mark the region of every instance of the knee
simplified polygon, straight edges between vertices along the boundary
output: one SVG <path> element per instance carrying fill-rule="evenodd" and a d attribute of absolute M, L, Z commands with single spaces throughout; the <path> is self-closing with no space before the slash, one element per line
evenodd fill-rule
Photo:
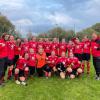
<path fill-rule="evenodd" d="M 21 82 L 22 81 L 25 81 L 25 77 L 20 77 Z"/>
<path fill-rule="evenodd" d="M 15 74 L 18 74 L 19 73 L 19 69 L 17 67 L 15 70 Z"/>
<path fill-rule="evenodd" d="M 77 71 L 80 75 L 82 73 L 82 69 L 80 68 L 78 68 Z"/>
<path fill-rule="evenodd" d="M 75 77 L 75 75 L 70 75 L 70 79 L 74 79 Z"/>
<path fill-rule="evenodd" d="M 13 65 L 11 65 L 9 69 L 12 70 L 13 70 Z"/>
<path fill-rule="evenodd" d="M 26 66 L 25 71 L 29 71 L 29 68 L 27 67 Z"/>
<path fill-rule="evenodd" d="M 60 74 L 61 79 L 65 79 L 65 74 L 66 73 L 62 72 Z"/>
<path fill-rule="evenodd" d="M 72 72 L 72 68 L 67 68 L 67 72 L 70 73 Z"/>

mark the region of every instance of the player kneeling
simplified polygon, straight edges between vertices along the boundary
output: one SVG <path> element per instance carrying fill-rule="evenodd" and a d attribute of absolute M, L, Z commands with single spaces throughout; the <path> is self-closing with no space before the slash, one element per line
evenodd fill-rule
<path fill-rule="evenodd" d="M 61 53 L 61 57 L 59 57 L 56 63 L 57 63 L 56 67 L 58 72 L 59 72 L 61 78 L 64 79 L 65 79 L 66 71 L 66 67 L 67 59 L 66 54 L 67 53 L 63 52 Z"/>
<path fill-rule="evenodd" d="M 51 77 L 52 73 L 52 72 L 56 72 L 57 71 L 56 66 L 56 62 L 58 57 L 56 56 L 55 51 L 52 51 L 51 54 L 47 59 L 47 65 L 44 70 L 45 70 L 45 73 L 47 77 Z"/>
<path fill-rule="evenodd" d="M 47 67 L 46 62 L 46 53 L 45 53 L 43 48 L 39 48 L 38 51 L 38 52 L 36 56 L 37 62 L 36 71 L 37 69 L 37 74 L 39 77 L 43 77 L 44 73 L 44 69 L 46 65 Z"/>
<path fill-rule="evenodd" d="M 77 59 L 79 58 L 74 57 L 74 55 L 75 54 L 71 53 L 69 54 L 69 58 L 68 62 L 69 60 L 69 65 L 70 65 L 67 69 L 67 73 L 68 73 L 71 79 L 73 79 L 77 76 L 78 76 L 82 73 L 81 64 L 79 60 Z"/>
<path fill-rule="evenodd" d="M 18 84 L 27 85 L 26 81 L 28 76 L 29 71 L 29 67 L 28 69 L 27 65 L 29 57 L 28 53 L 25 53 L 24 58 L 20 57 L 18 60 L 17 65 L 15 71 L 15 76 L 16 84 Z"/>

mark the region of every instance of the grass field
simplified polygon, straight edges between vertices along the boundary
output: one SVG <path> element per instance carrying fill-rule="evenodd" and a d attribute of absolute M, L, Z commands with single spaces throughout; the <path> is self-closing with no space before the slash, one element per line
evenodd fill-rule
<path fill-rule="evenodd" d="M 91 73 L 89 77 L 85 74 L 81 77 L 83 78 L 77 79 L 77 78 L 73 80 L 67 79 L 63 80 L 57 77 L 56 76 L 49 79 L 41 78 L 37 78 L 37 77 L 28 80 L 28 86 L 24 86 L 16 85 L 15 82 L 11 81 L 7 82 L 5 87 L 1 88 L 0 86 L 0 100 L 100 100 L 100 81 L 96 81 L 94 78 L 94 70 L 92 64 L 91 65 Z"/>

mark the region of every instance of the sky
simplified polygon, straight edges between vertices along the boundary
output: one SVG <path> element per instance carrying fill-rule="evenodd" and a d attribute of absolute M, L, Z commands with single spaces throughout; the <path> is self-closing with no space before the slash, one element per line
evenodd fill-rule
<path fill-rule="evenodd" d="M 100 7 L 100 0 L 0 0 L 0 12 L 8 17 L 8 19 L 10 19 L 12 23 L 16 26 L 16 30 L 18 30 L 25 34 L 29 31 L 33 32 L 33 34 L 36 34 L 41 32 L 45 32 L 53 28 L 58 26 L 63 28 L 67 30 L 68 29 L 74 29 L 74 25 L 76 31 L 79 31 L 91 26 L 92 25 L 98 22 L 100 22 L 100 11 L 99 13 Z"/>

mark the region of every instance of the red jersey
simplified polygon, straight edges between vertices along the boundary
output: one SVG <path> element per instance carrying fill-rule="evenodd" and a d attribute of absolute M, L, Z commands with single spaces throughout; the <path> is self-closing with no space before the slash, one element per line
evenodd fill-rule
<path fill-rule="evenodd" d="M 44 42 L 38 42 L 37 46 L 37 50 L 39 48 L 44 48 Z"/>
<path fill-rule="evenodd" d="M 44 49 L 46 53 L 50 53 L 51 51 L 51 43 L 49 42 L 45 42 L 44 45 Z"/>
<path fill-rule="evenodd" d="M 29 57 L 28 66 L 35 67 L 36 65 L 36 54 L 29 54 Z"/>
<path fill-rule="evenodd" d="M 62 53 L 62 52 L 66 52 L 67 48 L 67 44 L 65 43 L 59 43 L 59 55 L 63 54 Z"/>
<path fill-rule="evenodd" d="M 56 56 L 49 56 L 47 59 L 47 61 L 51 62 L 49 63 L 48 63 L 50 67 L 54 67 L 56 64 L 58 57 Z"/>
<path fill-rule="evenodd" d="M 56 63 L 56 64 L 61 63 L 65 64 L 63 65 L 66 66 L 67 64 L 67 59 L 69 58 L 65 57 L 59 57 Z"/>
<path fill-rule="evenodd" d="M 83 53 L 89 53 L 90 55 L 90 51 L 91 43 L 90 41 L 87 41 L 83 42 Z"/>
<path fill-rule="evenodd" d="M 21 53 L 21 47 L 16 45 L 15 46 L 14 50 L 15 54 L 16 55 L 20 55 Z"/>
<path fill-rule="evenodd" d="M 100 49 L 98 51 L 98 47 L 99 49 L 100 47 L 100 44 L 95 41 L 92 41 L 91 44 L 92 53 L 93 57 L 100 57 Z"/>
<path fill-rule="evenodd" d="M 68 57 L 70 53 L 74 53 L 74 46 L 69 44 L 67 46 L 68 53 Z"/>
<path fill-rule="evenodd" d="M 14 54 L 15 43 L 10 41 L 8 41 L 7 44 L 8 55 L 8 59 L 12 60 L 13 59 L 14 59 L 15 52 Z"/>
<path fill-rule="evenodd" d="M 23 43 L 21 46 L 21 54 L 23 57 L 24 53 L 25 53 L 29 51 L 29 43 Z"/>
<path fill-rule="evenodd" d="M 0 41 L 0 58 L 4 58 L 8 56 L 7 44 L 2 38 Z"/>
<path fill-rule="evenodd" d="M 77 43 L 79 44 L 75 44 L 74 51 L 74 53 L 78 54 L 82 54 L 83 52 L 83 43 Z"/>
<path fill-rule="evenodd" d="M 54 50 L 57 56 L 58 54 L 58 49 L 59 45 L 56 41 L 56 43 L 52 43 L 51 45 L 51 49 L 53 52 Z"/>
<path fill-rule="evenodd" d="M 37 42 L 30 41 L 29 44 L 29 48 L 32 48 L 36 54 L 37 48 Z"/>
<path fill-rule="evenodd" d="M 74 57 L 72 58 L 67 58 L 69 59 L 68 62 L 69 66 L 73 69 L 79 68 L 81 64 L 79 60 L 77 59 L 79 58 Z"/>
<path fill-rule="evenodd" d="M 19 58 L 17 62 L 17 64 L 16 68 L 21 69 L 19 70 L 24 70 L 25 68 L 26 66 L 27 68 L 28 60 L 26 60 L 23 58 Z"/>

